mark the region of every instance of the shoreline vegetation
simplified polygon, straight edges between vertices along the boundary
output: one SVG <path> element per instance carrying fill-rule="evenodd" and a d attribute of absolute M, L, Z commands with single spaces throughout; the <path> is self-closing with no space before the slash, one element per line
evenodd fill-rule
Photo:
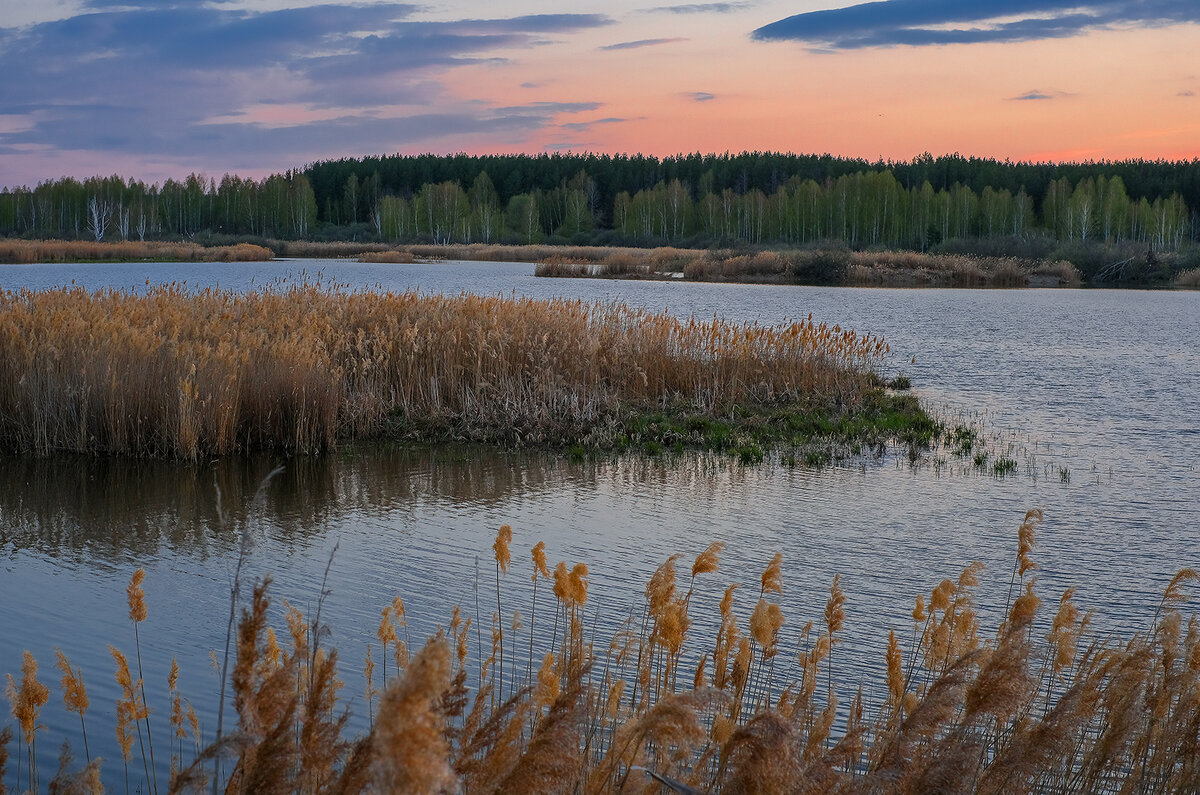
<path fill-rule="evenodd" d="M 133 261 L 255 262 L 272 260 L 276 254 L 265 246 L 242 242 L 225 245 L 204 245 L 192 242 L 146 241 L 110 241 L 106 242 L 71 240 L 34 240 L 0 239 L 0 263 L 16 264 Z"/>
<path fill-rule="evenodd" d="M 389 245 L 382 243 L 326 242 L 274 240 L 209 245 L 147 241 L 98 242 L 53 240 L 0 240 L 0 262 L 19 264 L 68 262 L 139 261 L 268 261 L 276 258 L 347 258 L 366 263 L 392 264 L 452 260 L 534 263 L 537 276 L 552 277 L 645 279 L 772 284 L 903 287 L 1079 287 L 1085 283 L 1079 269 L 1067 261 L 992 255 L 923 253 L 912 251 L 853 251 L 840 246 L 785 249 L 707 249 L 670 247 L 642 248 L 619 246 L 444 244 Z M 1180 271 L 1165 287 L 1200 289 L 1199 267 Z"/>
<path fill-rule="evenodd" d="M 402 791 L 408 793 L 638 792 L 817 793 L 1195 792 L 1199 790 L 1200 622 L 1186 602 L 1200 575 L 1184 568 L 1171 579 L 1142 631 L 1123 637 L 1097 633 L 1071 587 L 1047 603 L 1038 589 L 1034 551 L 1041 510 L 1032 510 L 1020 525 L 1001 621 L 986 628 L 978 610 L 983 565 L 974 563 L 915 598 L 911 622 L 882 637 L 869 671 L 846 660 L 845 629 L 856 617 L 853 597 L 834 575 L 824 606 L 808 604 L 809 616 L 783 612 L 784 560 L 776 553 L 762 569 L 759 594 L 731 583 L 717 605 L 713 589 L 695 590 L 719 574 L 725 544 L 713 543 L 688 566 L 674 554 L 655 570 L 625 625 L 610 639 L 597 632 L 594 616 L 615 611 L 588 598 L 593 576 L 584 562 L 551 564 L 544 542 L 514 563 L 512 528 L 501 526 L 493 546 L 496 591 L 487 636 L 460 605 L 427 641 L 411 637 L 403 595 L 380 594 L 381 620 L 350 698 L 340 694 L 359 654 L 324 643 L 320 600 L 311 621 L 286 601 L 285 628 L 275 631 L 270 578 L 257 582 L 245 606 L 235 578 L 227 639 L 233 652 L 218 669 L 221 680 L 217 726 L 201 725 L 187 693 L 197 674 L 173 664 L 167 681 L 143 681 L 140 664 L 141 638 L 153 643 L 153 609 L 145 602 L 145 571 L 136 569 L 126 590 L 136 658 L 110 645 L 120 692 L 116 708 L 91 704 L 86 689 L 102 672 L 75 667 L 63 650 L 56 650 L 61 689 L 40 682 L 36 657 L 25 649 L 19 681 L 9 673 L 5 693 L 15 722 L 0 729 L 0 790 L 7 774 L 19 790 L 97 793 L 115 767 L 142 792 L 316 792 Z M 56 775 L 38 768 L 39 714 L 53 696 L 80 718 L 80 734 L 64 747 Z M 115 719 L 121 759 L 90 757 L 87 734 L 108 729 Z M 367 714 L 366 731 L 351 736 L 349 700 Z M 157 737 L 160 757 L 169 759 L 169 779 L 151 766 Z M 226 690 L 236 713 L 223 723 Z M 84 748 L 86 761 L 74 762 L 70 745 Z"/>
<path fill-rule="evenodd" d="M 61 452 L 171 457 L 188 460 L 268 449 L 304 454 L 330 449 L 343 441 L 385 439 L 420 442 L 464 441 L 568 449 L 573 453 L 635 450 L 653 453 L 694 448 L 723 451 L 753 463 L 774 449 L 817 460 L 891 443 L 927 447 L 942 430 L 912 395 L 887 389 L 878 371 L 889 349 L 883 340 L 809 320 L 778 327 L 679 318 L 613 304 L 501 297 L 349 292 L 337 285 L 308 283 L 241 293 L 176 285 L 90 292 L 80 287 L 0 293 L 0 450 L 43 456 Z"/>

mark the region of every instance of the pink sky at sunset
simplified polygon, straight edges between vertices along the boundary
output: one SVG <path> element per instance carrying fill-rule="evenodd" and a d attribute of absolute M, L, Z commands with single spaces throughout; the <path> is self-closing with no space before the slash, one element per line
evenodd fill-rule
<path fill-rule="evenodd" d="M 433 7 L 392 3 L 325 4 L 236 0 L 198 4 L 155 0 L 66 0 L 38 5 L 0 0 L 0 69 L 0 186 L 31 185 L 45 179 L 115 173 L 155 181 L 194 172 L 259 176 L 321 159 L 402 152 L 469 153 L 581 151 L 667 155 L 685 152 L 773 150 L 906 160 L 926 151 L 1020 160 L 1194 158 L 1200 156 L 1200 5 L 1177 2 L 1014 0 L 969 4 L 938 0 L 896 0 L 858 5 L 823 2 L 615 3 L 445 3 Z"/>

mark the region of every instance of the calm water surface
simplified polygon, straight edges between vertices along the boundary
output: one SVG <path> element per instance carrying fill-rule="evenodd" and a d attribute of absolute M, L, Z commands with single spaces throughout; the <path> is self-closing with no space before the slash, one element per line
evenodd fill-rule
<path fill-rule="evenodd" d="M 361 665 L 383 606 L 396 594 L 405 598 L 414 646 L 447 619 L 454 603 L 474 613 L 477 572 L 484 620 L 495 610 L 491 544 L 500 523 L 514 527 L 514 569 L 503 582 L 505 610 L 530 608 L 528 548 L 544 539 L 552 560 L 585 561 L 592 572 L 590 615 L 603 639 L 636 607 L 648 574 L 670 554 L 682 554 L 681 570 L 711 541 L 727 542 L 720 572 L 700 584 L 691 613 L 700 625 L 711 621 L 725 584 L 746 583 L 739 609 L 748 616 L 760 571 L 776 550 L 784 553 L 784 636 L 793 642 L 806 621 L 820 619 L 831 579 L 839 573 L 848 596 L 846 644 L 839 660 L 870 688 L 881 679 L 887 629 L 909 630 L 912 598 L 976 559 L 988 566 L 979 595 L 988 630 L 1005 603 L 1018 525 L 1027 507 L 1046 510 L 1036 555 L 1044 598 L 1078 585 L 1078 602 L 1097 611 L 1099 633 L 1143 629 L 1168 579 L 1182 566 L 1199 567 L 1200 460 L 1200 292 L 891 290 L 535 279 L 528 264 L 367 265 L 334 260 L 263 264 L 0 266 L 0 287 L 39 289 L 66 284 L 143 289 L 147 281 L 240 289 L 317 277 L 358 289 L 496 293 L 619 301 L 673 313 L 772 324 L 809 316 L 887 338 L 894 352 L 887 368 L 909 374 L 922 397 L 951 420 L 960 416 L 984 427 L 994 449 L 1020 462 L 1014 476 L 994 478 L 945 453 L 914 466 L 891 455 L 813 471 L 771 462 L 751 468 L 706 455 L 572 462 L 540 454 L 501 453 L 480 448 L 358 449 L 316 460 L 294 460 L 253 499 L 275 460 L 219 461 L 197 466 L 82 459 L 0 461 L 0 672 L 19 672 L 22 648 L 33 650 L 54 690 L 39 743 L 39 767 L 47 781 L 64 738 L 80 751 L 77 716 L 63 713 L 52 651 L 61 647 L 83 671 L 92 701 L 88 742 L 105 760 L 106 781 L 119 790 L 125 784 L 113 735 L 116 691 L 107 644 L 134 651 L 124 589 L 134 567 L 145 567 L 149 619 L 141 627 L 143 662 L 157 736 L 167 737 L 166 677 L 173 654 L 181 661 L 181 685 L 211 736 L 215 723 L 217 676 L 209 666 L 210 651 L 223 649 L 231 580 L 240 538 L 252 539 L 247 579 L 272 574 L 274 596 L 312 612 L 327 564 L 331 593 L 322 611 L 341 655 L 345 700 L 363 722 Z"/>

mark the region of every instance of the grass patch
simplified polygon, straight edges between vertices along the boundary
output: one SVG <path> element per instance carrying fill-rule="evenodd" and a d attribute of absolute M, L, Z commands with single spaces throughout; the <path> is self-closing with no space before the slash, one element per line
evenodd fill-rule
<path fill-rule="evenodd" d="M 802 460 L 809 465 L 818 465 L 890 444 L 921 450 L 929 447 L 938 437 L 942 429 L 913 396 L 891 394 L 877 387 L 864 392 L 860 400 L 850 405 L 814 400 L 790 404 L 740 405 L 717 416 L 699 412 L 694 406 L 682 402 L 648 411 L 628 410 L 615 422 L 578 430 L 579 436 L 571 444 L 596 451 L 640 449 L 655 455 L 666 449 L 726 453 L 746 464 L 761 462 L 769 451 L 781 451 L 793 461 Z"/>

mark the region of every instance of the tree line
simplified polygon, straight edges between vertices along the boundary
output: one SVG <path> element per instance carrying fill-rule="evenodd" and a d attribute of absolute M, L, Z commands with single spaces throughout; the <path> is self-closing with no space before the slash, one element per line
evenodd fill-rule
<path fill-rule="evenodd" d="M 376 239 L 394 242 L 542 242 L 719 245 L 793 245 L 836 240 L 852 247 L 928 248 L 946 240 L 1037 235 L 1063 241 L 1134 243 L 1171 251 L 1200 235 L 1200 161 L 1128 161 L 1081 164 L 1018 164 L 957 156 L 921 156 L 910 162 L 880 163 L 821 155 L 745 154 L 665 157 L 595 155 L 397 156 L 326 161 L 257 181 L 226 175 L 219 181 L 197 175 L 156 185 L 118 177 L 46 181 L 35 187 L 0 190 L 0 235 L 106 239 L 193 237 L 200 233 L 296 239 Z"/>

